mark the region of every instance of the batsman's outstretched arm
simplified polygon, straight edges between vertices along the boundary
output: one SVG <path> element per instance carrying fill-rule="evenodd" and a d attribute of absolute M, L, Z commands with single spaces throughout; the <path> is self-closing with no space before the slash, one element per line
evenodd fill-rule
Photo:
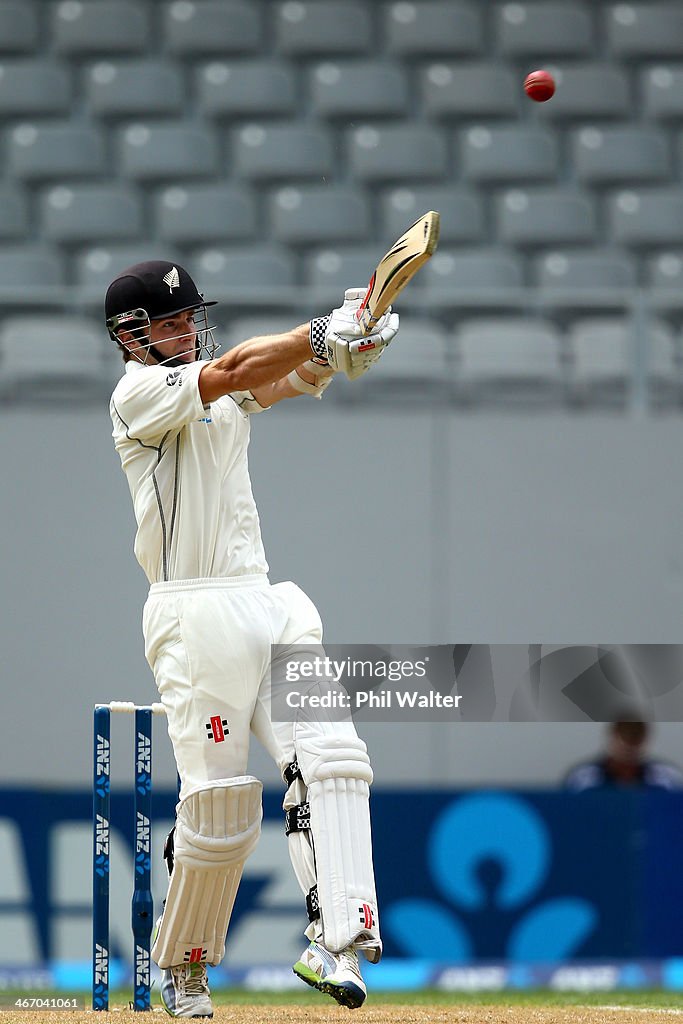
<path fill-rule="evenodd" d="M 251 338 L 231 349 L 219 358 L 208 363 L 202 368 L 199 378 L 199 391 L 203 403 L 207 405 L 222 396 L 238 391 L 258 391 L 271 386 L 306 361 L 311 356 L 310 328 L 307 322 L 283 334 Z"/>

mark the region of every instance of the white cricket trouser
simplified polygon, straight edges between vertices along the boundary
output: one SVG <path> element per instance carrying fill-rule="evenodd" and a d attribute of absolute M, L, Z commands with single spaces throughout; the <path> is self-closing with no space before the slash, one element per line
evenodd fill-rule
<path fill-rule="evenodd" d="M 294 723 L 270 723 L 268 695 L 272 644 L 319 646 L 322 641 L 322 622 L 315 606 L 299 587 L 290 582 L 271 585 L 264 574 L 236 577 L 189 580 L 152 584 L 143 614 L 144 649 L 167 713 L 168 729 L 181 782 L 181 796 L 206 782 L 246 774 L 250 733 L 254 733 L 275 760 L 280 771 L 294 760 Z M 329 726 L 334 731 L 356 730 L 351 722 Z"/>

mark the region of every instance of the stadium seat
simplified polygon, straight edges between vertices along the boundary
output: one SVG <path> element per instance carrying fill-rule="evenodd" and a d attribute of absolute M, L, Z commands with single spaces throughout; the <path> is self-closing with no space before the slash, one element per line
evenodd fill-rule
<path fill-rule="evenodd" d="M 627 72 L 616 64 L 578 62 L 564 65 L 560 68 L 549 66 L 557 85 L 557 91 L 551 100 L 536 107 L 535 112 L 540 119 L 566 119 L 627 118 L 632 115 L 633 105 Z"/>
<path fill-rule="evenodd" d="M 464 322 L 456 332 L 455 341 L 458 356 L 457 391 L 459 398 L 466 402 L 493 401 L 497 404 L 509 403 L 518 404 L 558 402 L 563 394 L 563 378 L 560 357 L 559 337 L 552 325 L 540 321 L 509 317 L 504 319 L 488 319 Z"/>
<path fill-rule="evenodd" d="M 181 179 L 187 177 L 209 177 L 219 169 L 217 146 L 214 134 L 198 124 L 175 122 L 171 124 L 151 124 L 139 123 L 128 126 L 120 133 L 121 163 L 124 174 L 134 179 L 149 180 Z"/>
<path fill-rule="evenodd" d="M 683 295 L 683 252 L 679 250 L 656 253 L 648 262 L 648 284 L 654 288 L 673 289 L 680 290 Z"/>
<path fill-rule="evenodd" d="M 667 179 L 671 173 L 670 147 L 668 137 L 660 130 L 653 127 L 592 127 L 582 128 L 574 132 L 572 140 L 572 160 L 577 178 L 581 181 L 593 184 L 627 181 L 653 181 Z"/>
<path fill-rule="evenodd" d="M 86 103 L 88 111 L 99 117 L 106 116 L 119 117 L 136 116 L 173 115 L 181 113 L 186 99 L 183 81 L 179 71 L 165 60 L 101 62 L 91 67 L 86 77 Z"/>
<path fill-rule="evenodd" d="M 446 63 L 432 64 L 422 71 L 420 76 L 422 101 L 425 114 L 431 117 L 473 118 L 492 117 L 499 119 L 509 116 L 514 116 L 518 113 L 520 88 L 518 79 L 510 68 L 499 64 L 480 62 L 459 62 L 458 64 Z"/>
<path fill-rule="evenodd" d="M 476 126 L 464 130 L 460 135 L 460 164 L 464 178 L 471 181 L 489 182 L 553 180 L 556 176 L 558 165 L 558 141 L 554 134 L 543 128 L 527 127 L 496 127 Z"/>
<path fill-rule="evenodd" d="M 339 298 L 348 287 L 366 287 L 379 258 L 382 254 L 374 244 L 365 246 L 340 247 L 321 249 L 307 255 L 304 268 L 305 282 L 308 287 L 326 295 Z M 418 284 L 420 280 L 418 276 L 413 284 Z"/>
<path fill-rule="evenodd" d="M 101 393 L 104 387 L 102 348 L 102 330 L 80 317 L 59 317 L 52 314 L 48 316 L 24 316 L 6 319 L 0 329 L 0 394 L 5 401 L 33 399 L 40 399 L 41 403 L 60 403 L 66 400 L 83 402 L 87 398 Z"/>
<path fill-rule="evenodd" d="M 78 55 L 130 53 L 141 53 L 147 51 L 150 36 L 149 25 L 150 5 L 118 0 L 99 0 L 95 3 L 85 0 L 65 0 L 52 6 L 50 37 L 57 53 Z"/>
<path fill-rule="evenodd" d="M 423 179 L 440 179 L 447 171 L 447 156 L 446 143 L 442 133 L 426 124 L 405 122 L 398 126 L 364 126 L 348 131 L 348 141 L 351 169 L 354 176 L 361 180 L 376 181 L 408 179 L 412 181 Z"/>
<path fill-rule="evenodd" d="M 75 260 L 75 281 L 84 300 L 96 302 L 101 308 L 107 287 L 120 272 L 134 264 L 156 258 L 167 260 L 185 265 L 176 252 L 168 247 L 156 245 L 152 248 L 148 242 L 137 242 L 132 244 L 116 244 L 108 246 L 90 246 L 79 251 Z"/>
<path fill-rule="evenodd" d="M 609 228 L 613 241 L 619 244 L 634 246 L 647 246 L 654 247 L 669 244 L 678 245 L 683 237 L 683 194 L 678 186 L 659 189 L 643 189 L 636 191 L 621 191 L 609 197 L 608 204 Z"/>
<path fill-rule="evenodd" d="M 568 334 L 568 346 L 570 357 L 570 399 L 579 404 L 623 405 L 627 399 L 632 380 L 634 356 L 633 328 L 627 319 L 599 319 L 591 318 L 574 322 Z"/>
<path fill-rule="evenodd" d="M 482 196 L 469 187 L 432 185 L 393 189 L 381 196 L 382 224 L 383 237 L 390 239 L 397 238 L 419 217 L 430 209 L 435 209 L 441 214 L 440 233 L 441 243 L 468 243 L 477 242 L 483 237 L 485 224 Z"/>
<path fill-rule="evenodd" d="M 277 314 L 241 317 L 228 322 L 227 328 L 223 332 L 222 339 L 223 350 L 233 347 L 243 341 L 256 337 L 282 333 L 291 329 L 293 325 L 291 315 L 285 312 Z"/>
<path fill-rule="evenodd" d="M 140 234 L 142 227 L 141 209 L 139 197 L 125 186 L 118 184 L 107 185 L 80 185 L 76 187 L 57 186 L 47 191 L 41 198 L 41 218 L 43 235 L 50 240 L 65 243 L 96 243 L 103 240 L 134 239 Z"/>
<path fill-rule="evenodd" d="M 405 116 L 408 103 L 408 84 L 403 70 L 398 65 L 369 61 L 345 61 L 341 63 L 328 62 L 317 65 L 311 72 L 309 89 L 313 111 L 321 117 L 342 117 L 353 119 L 376 116 Z"/>
<path fill-rule="evenodd" d="M 683 56 L 683 10 L 680 4 L 675 1 L 667 3 L 618 3 L 606 10 L 606 25 L 608 48 L 617 57 L 640 57 Z"/>
<path fill-rule="evenodd" d="M 563 2 L 508 2 L 495 9 L 495 28 L 499 50 L 508 57 L 540 56 L 588 56 L 594 48 L 594 29 L 590 10 L 579 4 Z"/>
<path fill-rule="evenodd" d="M 346 241 L 356 245 L 365 239 L 371 228 L 370 211 L 367 199 L 358 189 L 340 185 L 321 186 L 314 185 L 300 188 L 287 187 L 276 191 L 269 200 L 269 220 L 274 238 L 279 241 L 292 244 L 321 244 Z"/>
<path fill-rule="evenodd" d="M 7 54 L 18 54 L 31 52 L 34 48 L 38 37 L 38 22 L 36 9 L 30 0 L 21 0 L 21 2 L 5 2 L 0 9 L 0 53 Z"/>
<path fill-rule="evenodd" d="M 413 401 L 423 407 L 426 397 L 447 396 L 452 388 L 451 372 L 447 358 L 447 337 L 442 327 L 424 318 L 414 319 L 404 315 L 401 319 L 400 333 L 367 375 L 354 383 L 353 388 L 345 389 L 343 397 L 353 401 L 363 398 L 367 394 L 373 401 L 385 399 L 406 402 Z"/>
<path fill-rule="evenodd" d="M 303 56 L 330 53 L 345 53 L 355 56 L 366 51 L 373 43 L 372 26 L 368 5 L 358 0 L 314 0 L 310 3 L 299 0 L 286 0 L 275 7 L 276 52 L 294 56 Z"/>
<path fill-rule="evenodd" d="M 323 129 L 303 123 L 292 122 L 284 124 L 250 124 L 236 131 L 233 136 L 233 164 L 236 175 L 254 180 L 267 180 L 318 177 L 331 173 L 333 166 L 333 149 L 331 136 Z"/>
<path fill-rule="evenodd" d="M 52 62 L 47 58 L 33 60 L 7 59 L 0 61 L 0 116 L 11 117 L 30 115 L 45 115 L 66 114 L 70 111 L 71 97 L 71 82 L 68 70 L 64 67 Z"/>
<path fill-rule="evenodd" d="M 187 268 L 197 281 L 206 298 L 217 298 L 226 297 L 230 301 L 249 300 L 256 301 L 263 308 L 267 300 L 280 290 L 291 289 L 295 282 L 293 261 L 290 254 L 278 247 L 261 245 L 235 248 L 225 247 L 200 250 L 190 257 Z"/>
<path fill-rule="evenodd" d="M 683 66 L 679 65 L 649 67 L 641 73 L 641 89 L 644 99 L 644 111 L 647 117 L 661 119 L 683 119 Z"/>
<path fill-rule="evenodd" d="M 45 124 L 23 123 L 14 128 L 8 136 L 7 165 L 16 177 L 26 180 L 37 180 L 88 177 L 104 173 L 107 168 L 104 138 L 98 129 L 84 126 L 69 121 Z"/>
<path fill-rule="evenodd" d="M 250 193 L 233 185 L 190 185 L 169 187 L 155 197 L 154 206 L 158 237 L 168 242 L 180 244 L 196 244 L 252 237 L 256 232 L 256 209 L 254 199 Z"/>
<path fill-rule="evenodd" d="M 474 306 L 489 307 L 510 304 L 514 306 L 521 303 L 521 290 L 524 284 L 522 270 L 519 259 L 501 249 L 464 249 L 450 251 L 441 247 L 422 272 L 426 294 L 440 304 L 470 307 Z"/>
<path fill-rule="evenodd" d="M 596 229 L 594 205 L 590 197 L 584 193 L 568 189 L 537 188 L 533 190 L 513 190 L 496 197 L 496 209 L 499 240 L 514 245 L 546 245 L 592 243 Z"/>
<path fill-rule="evenodd" d="M 660 251 L 652 255 L 647 262 L 647 274 L 648 298 L 651 306 L 662 311 L 679 312 L 683 309 L 683 251 L 679 250 Z"/>
<path fill-rule="evenodd" d="M 0 299 L 9 304 L 20 301 L 34 305 L 63 296 L 63 288 L 65 281 L 64 262 L 60 254 L 53 250 L 41 246 L 4 244 L 0 249 Z"/>
<path fill-rule="evenodd" d="M 599 306 L 622 305 L 637 285 L 637 273 L 634 259 L 629 254 L 613 250 L 588 249 L 575 251 L 571 250 L 548 253 L 536 259 L 534 269 L 534 276 L 542 291 L 542 301 L 546 304 L 570 308 L 578 306 Z"/>
<path fill-rule="evenodd" d="M 168 49 L 171 53 L 189 57 L 208 54 L 220 55 L 256 53 L 260 48 L 262 37 L 260 6 L 247 0 L 178 0 L 164 6 L 162 10 L 164 37 Z"/>
<path fill-rule="evenodd" d="M 385 7 L 382 37 L 386 39 L 386 44 L 390 53 L 408 56 L 415 56 L 447 54 L 451 56 L 457 54 L 468 55 L 482 52 L 484 39 L 481 13 L 476 4 L 458 2 L 454 0 L 420 0 L 416 3 L 400 0 Z"/>
<path fill-rule="evenodd" d="M 296 112 L 296 86 L 293 69 L 285 63 L 265 60 L 213 62 L 199 69 L 197 82 L 198 104 L 201 113 L 212 117 L 261 116 L 279 116 Z"/>
<path fill-rule="evenodd" d="M 23 238 L 28 230 L 28 204 L 26 194 L 14 184 L 4 183 L 0 185 L 0 239 Z"/>

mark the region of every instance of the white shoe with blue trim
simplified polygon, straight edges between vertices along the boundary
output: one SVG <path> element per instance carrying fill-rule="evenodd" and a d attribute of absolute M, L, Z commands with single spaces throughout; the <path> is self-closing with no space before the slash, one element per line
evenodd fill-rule
<path fill-rule="evenodd" d="M 213 1017 L 213 1011 L 206 967 L 203 963 L 190 963 L 177 966 L 164 970 L 160 989 L 162 1002 L 168 1014 L 174 1017 L 209 1018 Z"/>

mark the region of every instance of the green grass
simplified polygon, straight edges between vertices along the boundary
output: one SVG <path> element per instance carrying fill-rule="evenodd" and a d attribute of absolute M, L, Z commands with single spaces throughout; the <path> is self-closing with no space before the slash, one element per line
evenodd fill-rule
<path fill-rule="evenodd" d="M 671 1008 L 683 1010 L 683 994 L 660 990 L 605 992 L 559 992 L 544 990 L 517 992 L 449 992 L 438 990 L 424 990 L 412 992 L 383 992 L 371 988 L 366 1005 L 395 1004 L 422 1006 L 428 1005 L 441 1006 L 461 1005 L 508 1006 L 629 1006 L 645 1008 Z M 278 991 L 212 990 L 213 1004 L 222 1006 L 235 1005 L 269 1006 L 278 1005 L 332 1005 L 329 998 L 302 985 L 300 989 Z M 129 990 L 110 992 L 110 1006 L 126 1006 L 132 996 Z M 22 992 L 10 993 L 4 992 L 3 1005 L 11 1004 L 12 995 L 18 997 L 27 994 Z M 91 993 L 67 993 L 80 996 L 86 1008 L 90 1007 Z M 159 993 L 152 989 L 152 1005 L 159 1005 Z M 61 993 L 53 993 L 57 998 Z"/>

